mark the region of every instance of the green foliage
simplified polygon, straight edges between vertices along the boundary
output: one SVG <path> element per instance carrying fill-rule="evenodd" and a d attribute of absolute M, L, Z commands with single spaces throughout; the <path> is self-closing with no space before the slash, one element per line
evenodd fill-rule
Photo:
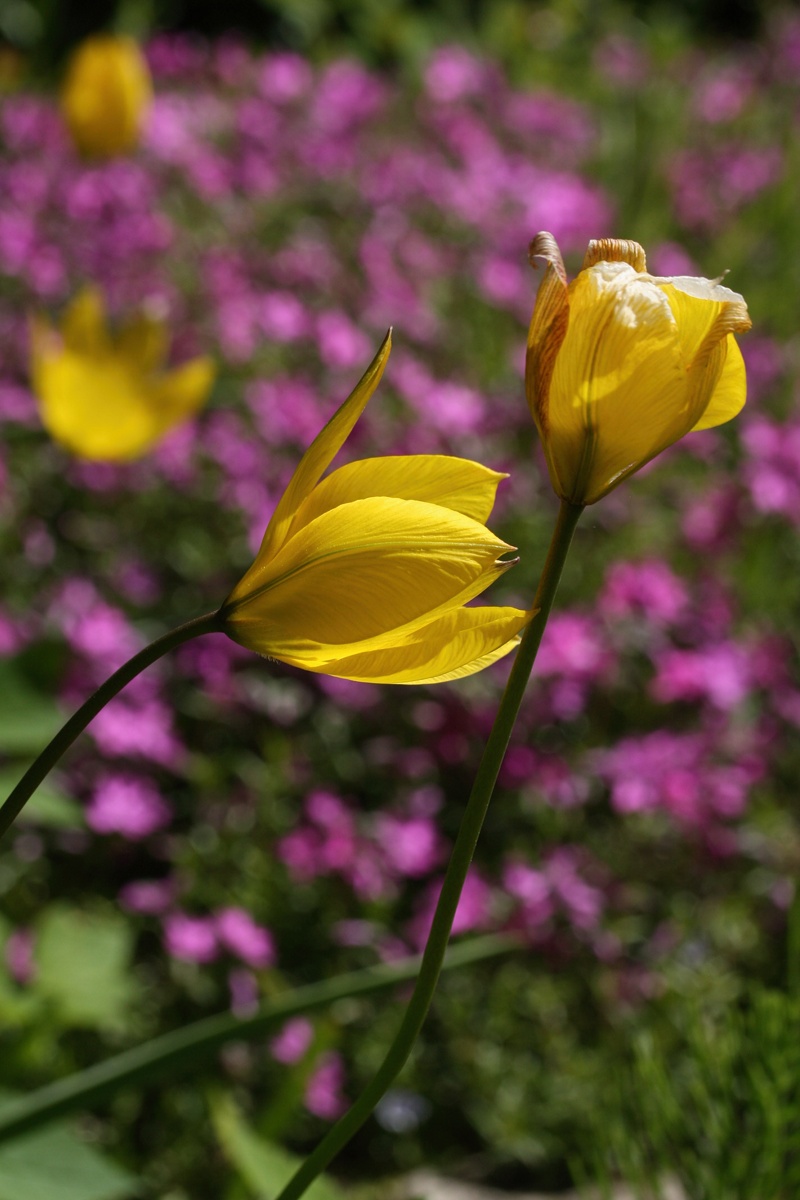
<path fill-rule="evenodd" d="M 214 1128 L 226 1156 L 248 1186 L 248 1193 L 260 1200 L 273 1200 L 300 1164 L 301 1159 L 259 1136 L 245 1120 L 231 1096 L 219 1096 L 212 1101 L 212 1115 Z M 323 1176 L 312 1184 L 306 1194 L 309 1200 L 343 1200 L 343 1192 L 328 1178 Z"/>
<path fill-rule="evenodd" d="M 590 1175 L 606 1179 L 607 1190 L 615 1177 L 636 1185 L 635 1195 L 642 1200 L 662 1199 L 661 1181 L 674 1176 L 693 1200 L 790 1200 L 800 1189 L 800 999 L 775 990 L 752 986 L 741 1000 L 713 1009 L 698 998 L 672 997 L 666 1011 L 666 1020 L 640 1032 L 631 1042 L 631 1060 L 609 1077 L 591 1125 Z"/>
<path fill-rule="evenodd" d="M 139 1192 L 139 1186 L 134 1178 L 91 1146 L 81 1142 L 65 1127 L 55 1125 L 0 1146 L 0 1200 L 122 1200 Z M 2 1100 L 9 1099 L 8 1093 L 4 1093 Z"/>
<path fill-rule="evenodd" d="M 126 1029 L 128 1009 L 136 994 L 136 987 L 129 970 L 133 941 L 133 931 L 122 916 L 106 909 L 81 910 L 55 905 L 45 910 L 39 925 L 36 947 L 37 993 L 53 1006 L 57 1019 L 62 1026 L 114 1030 Z"/>

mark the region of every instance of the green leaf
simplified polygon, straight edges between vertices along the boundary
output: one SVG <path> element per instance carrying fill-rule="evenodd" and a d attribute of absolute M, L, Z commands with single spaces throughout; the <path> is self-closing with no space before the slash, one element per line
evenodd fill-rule
<path fill-rule="evenodd" d="M 274 1200 L 303 1161 L 282 1148 L 259 1137 L 244 1119 L 230 1096 L 220 1096 L 212 1101 L 212 1118 L 219 1141 L 227 1157 L 259 1200 Z M 344 1200 L 344 1194 L 328 1176 L 321 1176 L 305 1192 L 306 1200 Z"/>
<path fill-rule="evenodd" d="M 0 662 L 0 752 L 9 755 L 34 755 L 40 751 L 58 730 L 65 719 L 52 699 L 35 691 L 11 662 Z"/>
<path fill-rule="evenodd" d="M 81 828 L 84 824 L 83 813 L 80 805 L 68 798 L 50 778 L 40 785 L 26 804 L 18 820 L 20 822 L 26 821 L 57 828 Z M 6 768 L 0 771 L 0 799 L 7 797 L 24 773 L 26 764 L 13 770 Z"/>
<path fill-rule="evenodd" d="M 132 948 L 133 933 L 123 917 L 113 912 L 100 910 L 86 911 L 55 905 L 46 911 L 38 927 L 35 954 L 37 967 L 36 988 L 57 1005 L 60 1020 L 66 1025 L 95 1028 L 124 1028 L 129 1005 L 135 992 L 135 982 L 129 970 Z"/>
<path fill-rule="evenodd" d="M 28 1134 L 0 1146 L 0 1200 L 122 1200 L 140 1190 L 136 1182 L 128 1173 L 94 1149 L 80 1142 L 63 1126 L 54 1126 L 44 1130 Z"/>

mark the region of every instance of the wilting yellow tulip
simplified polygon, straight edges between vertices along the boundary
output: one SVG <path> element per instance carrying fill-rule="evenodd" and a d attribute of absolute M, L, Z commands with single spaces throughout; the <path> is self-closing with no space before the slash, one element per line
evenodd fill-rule
<path fill-rule="evenodd" d="M 715 281 L 690 277 L 660 278 L 647 274 L 644 250 L 637 242 L 606 239 L 590 242 L 580 274 L 569 284 L 558 247 L 550 233 L 539 233 L 530 246 L 531 259 L 544 258 L 547 264 L 535 305 L 528 335 L 526 366 L 526 394 L 545 452 L 552 484 L 558 496 L 580 506 L 593 503 L 689 431 L 713 427 L 735 417 L 746 401 L 745 365 L 733 334 L 751 327 L 744 298 Z"/>
<path fill-rule="evenodd" d="M 439 682 L 475 673 L 512 650 L 531 614 L 511 607 L 464 607 L 513 564 L 498 557 L 513 549 L 485 528 L 501 475 L 473 461 L 435 455 L 383 457 L 353 462 L 321 478 L 375 390 L 390 353 L 389 335 L 359 384 L 307 450 L 275 510 L 255 560 L 219 611 L 227 634 L 237 642 L 264 655 L 304 669 L 358 681 L 405 684 Z"/>
<path fill-rule="evenodd" d="M 137 44 L 132 38 L 107 35 L 98 35 L 89 38 L 76 49 L 69 63 L 62 90 L 61 101 L 62 112 L 74 142 L 79 151 L 87 156 L 103 158 L 128 153 L 137 146 L 152 98 L 151 77 L 145 60 Z"/>
<path fill-rule="evenodd" d="M 198 357 L 170 370 L 163 369 L 170 336 L 163 322 L 142 312 L 123 326 L 115 336 L 108 331 L 103 300 L 97 289 L 86 288 L 74 299 L 63 316 L 58 332 L 41 317 L 34 318 L 31 325 L 31 376 L 43 423 L 53 438 L 79 457 L 100 461 L 121 461 L 139 458 L 175 426 L 195 413 L 205 402 L 214 378 L 214 364 L 206 357 Z"/>

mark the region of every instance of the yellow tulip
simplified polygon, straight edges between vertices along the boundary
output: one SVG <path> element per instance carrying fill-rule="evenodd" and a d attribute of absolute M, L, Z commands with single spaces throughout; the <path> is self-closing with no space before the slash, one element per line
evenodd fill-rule
<path fill-rule="evenodd" d="M 59 332 L 38 316 L 31 323 L 31 377 L 44 425 L 53 438 L 78 457 L 99 461 L 126 461 L 145 455 L 168 431 L 195 413 L 204 404 L 214 379 L 212 360 L 201 356 L 170 370 L 163 369 L 169 340 L 165 323 L 142 312 L 123 326 L 115 336 L 108 331 L 102 295 L 94 288 L 86 288 L 75 298 L 63 316 Z"/>
<path fill-rule="evenodd" d="M 514 549 L 485 528 L 502 475 L 472 461 L 437 455 L 382 457 L 353 462 L 322 478 L 377 386 L 389 355 L 390 334 L 358 385 L 307 450 L 275 510 L 255 560 L 219 611 L 230 638 L 261 654 L 307 670 L 359 681 L 403 684 L 440 682 L 475 673 L 512 650 L 531 614 L 511 607 L 464 607 L 513 564 L 499 556 Z"/>
<path fill-rule="evenodd" d="M 97 34 L 79 45 L 69 63 L 62 90 L 61 107 L 69 131 L 78 150 L 89 157 L 105 158 L 131 152 L 138 144 L 152 97 L 152 82 L 147 64 L 137 44 L 132 38 Z"/>
<path fill-rule="evenodd" d="M 579 506 L 593 503 L 688 432 L 716 426 L 736 416 L 746 400 L 745 364 L 733 334 L 751 327 L 744 298 L 716 281 L 690 277 L 661 278 L 647 274 L 644 250 L 637 242 L 606 239 L 590 242 L 580 274 L 569 284 L 558 247 L 550 233 L 539 233 L 530 246 L 531 260 L 542 257 L 547 264 L 535 305 L 528 335 L 526 366 L 526 394 L 544 449 L 553 486 L 558 496 Z"/>

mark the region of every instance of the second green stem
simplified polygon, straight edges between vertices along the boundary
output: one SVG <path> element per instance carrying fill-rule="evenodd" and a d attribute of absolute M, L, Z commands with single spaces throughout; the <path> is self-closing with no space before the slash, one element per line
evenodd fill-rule
<path fill-rule="evenodd" d="M 451 855 L 415 986 L 400 1028 L 379 1070 L 352 1106 L 331 1129 L 283 1189 L 275 1200 L 298 1200 L 369 1117 L 406 1062 L 427 1015 L 439 977 L 460 896 L 550 612 L 575 529 L 583 508 L 563 500 L 534 602 L 535 613 L 522 638 L 476 777 Z"/>

